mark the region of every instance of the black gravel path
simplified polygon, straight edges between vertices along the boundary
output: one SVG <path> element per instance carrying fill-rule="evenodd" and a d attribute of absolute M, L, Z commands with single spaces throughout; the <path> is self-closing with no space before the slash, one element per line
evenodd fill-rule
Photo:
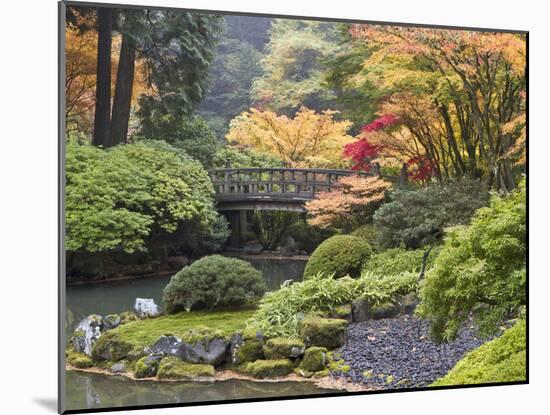
<path fill-rule="evenodd" d="M 460 330 L 457 339 L 450 343 L 437 345 L 429 339 L 429 323 L 410 316 L 402 316 L 392 319 L 371 320 L 359 323 L 351 323 L 348 328 L 348 339 L 346 344 L 339 353 L 341 358 L 351 367 L 348 373 L 337 372 L 331 375 L 337 377 L 344 377 L 353 382 L 362 382 L 371 387 L 379 389 L 389 389 L 419 387 L 426 386 L 447 373 L 465 353 L 479 346 L 484 342 L 477 338 L 473 328 L 467 327 Z"/>

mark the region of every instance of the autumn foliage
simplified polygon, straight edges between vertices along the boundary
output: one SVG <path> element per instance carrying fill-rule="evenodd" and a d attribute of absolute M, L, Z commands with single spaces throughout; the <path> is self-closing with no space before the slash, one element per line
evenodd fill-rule
<path fill-rule="evenodd" d="M 370 218 L 376 209 L 384 199 L 386 190 L 390 187 L 390 183 L 380 178 L 375 177 L 348 176 L 350 177 L 343 177 L 338 183 L 338 188 L 329 192 L 324 192 L 318 193 L 317 198 L 306 203 L 306 207 L 309 217 L 308 222 L 312 225 L 323 228 L 330 227 L 334 227 L 343 228 L 349 225 L 356 226 L 367 222 Z"/>
<path fill-rule="evenodd" d="M 283 160 L 289 167 L 298 168 L 341 168 L 346 166 L 346 162 L 341 155 L 345 145 L 351 143 L 354 139 L 346 133 L 352 124 L 348 121 L 338 121 L 334 120 L 335 111 L 328 110 L 318 113 L 303 106 L 293 118 L 277 114 L 271 111 L 260 111 L 253 108 L 234 119 L 231 123 L 229 132 L 226 138 L 229 142 L 258 151 L 274 155 Z"/>

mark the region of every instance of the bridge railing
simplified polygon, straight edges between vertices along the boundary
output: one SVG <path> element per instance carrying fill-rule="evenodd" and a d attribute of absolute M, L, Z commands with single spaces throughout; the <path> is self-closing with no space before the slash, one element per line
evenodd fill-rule
<path fill-rule="evenodd" d="M 335 187 L 341 177 L 353 175 L 366 176 L 373 176 L 372 173 L 359 172 L 347 170 L 327 169 L 268 168 L 267 168 L 228 168 L 213 170 L 211 174 L 217 197 L 236 197 L 248 195 L 274 194 L 311 198 L 318 192 L 329 191 Z"/>

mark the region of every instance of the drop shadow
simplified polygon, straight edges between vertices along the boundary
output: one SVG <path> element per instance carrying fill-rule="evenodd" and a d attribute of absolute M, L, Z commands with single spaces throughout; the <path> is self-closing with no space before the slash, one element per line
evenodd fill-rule
<path fill-rule="evenodd" d="M 55 413 L 57 413 L 57 399 L 51 398 L 35 398 L 34 401 L 35 402 L 41 406 Z"/>

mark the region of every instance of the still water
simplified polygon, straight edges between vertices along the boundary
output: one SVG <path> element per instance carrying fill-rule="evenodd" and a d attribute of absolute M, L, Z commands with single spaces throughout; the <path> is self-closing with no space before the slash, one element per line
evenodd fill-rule
<path fill-rule="evenodd" d="M 160 404 L 218 401 L 224 401 L 238 399 L 263 398 L 289 396 L 314 395 L 338 392 L 333 390 L 319 388 L 310 382 L 254 382 L 242 380 L 233 380 L 210 382 L 167 382 L 135 381 L 119 376 L 111 376 L 74 372 L 67 372 L 66 380 L 67 390 L 66 409 L 85 409 Z"/>
<path fill-rule="evenodd" d="M 66 383 L 66 409 L 102 408 L 116 406 L 125 406 L 239 399 L 318 394 L 335 391 L 321 388 L 307 382 L 287 382 L 273 383 L 232 380 L 209 383 L 186 382 L 166 383 L 143 381 L 137 382 L 118 376 L 107 376 L 87 373 L 67 372 Z M 162 304 L 162 290 L 171 277 L 167 276 L 111 282 L 71 286 L 67 288 L 67 301 L 66 334 L 70 335 L 80 320 L 90 314 L 106 315 L 132 309 L 136 297 L 154 298 L 158 304 Z M 287 279 L 301 280 L 306 262 L 297 260 L 247 259 L 254 266 L 261 271 L 269 290 L 275 290 Z"/>

